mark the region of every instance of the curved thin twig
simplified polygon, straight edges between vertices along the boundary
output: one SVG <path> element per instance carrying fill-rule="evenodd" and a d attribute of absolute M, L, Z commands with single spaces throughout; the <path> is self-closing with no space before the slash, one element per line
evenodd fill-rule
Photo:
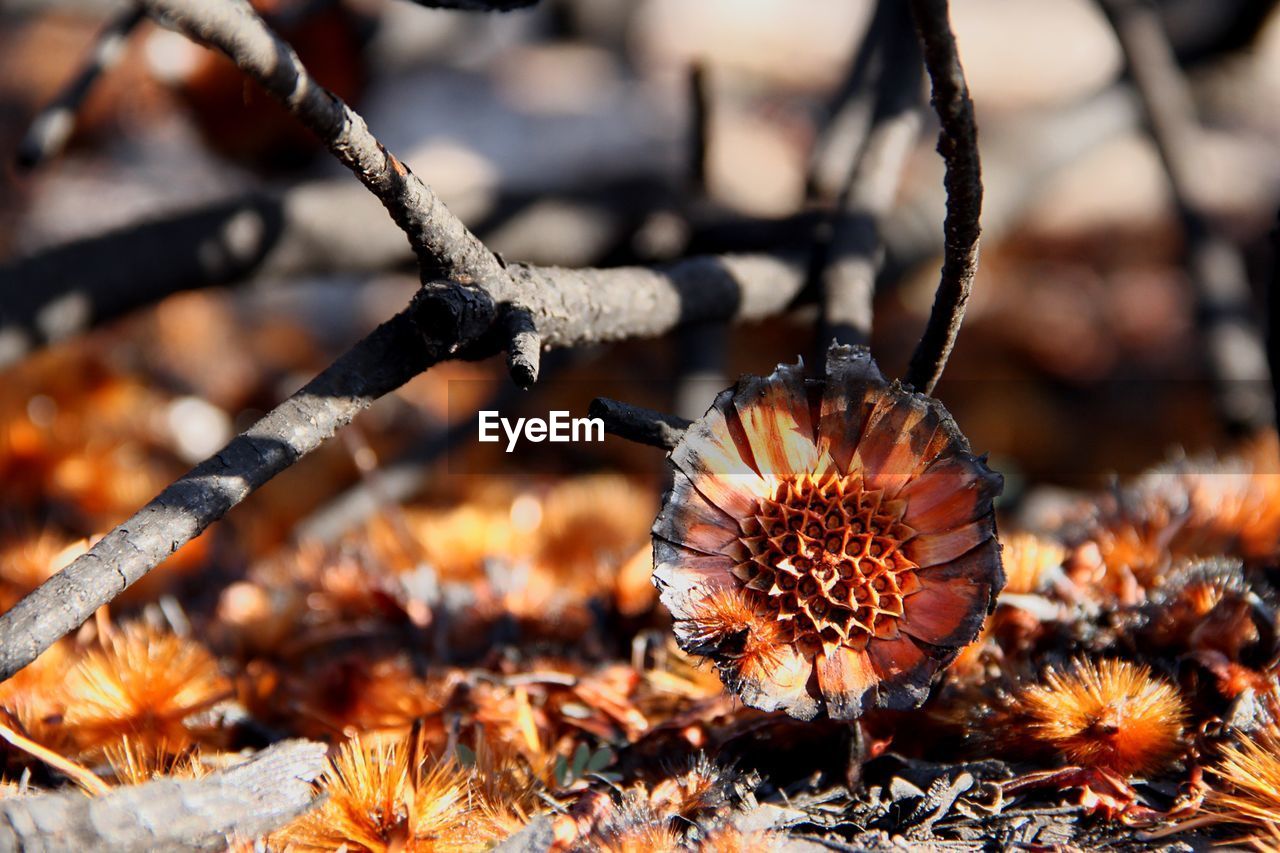
<path fill-rule="evenodd" d="M 944 182 L 947 195 L 947 211 L 944 223 L 944 258 L 938 287 L 926 329 L 911 358 L 905 382 L 923 393 L 931 394 L 946 365 L 961 326 L 977 267 L 983 190 L 974 111 L 949 20 L 948 0 L 909 0 L 923 48 L 925 62 L 932 84 L 931 102 L 941 122 L 938 149 L 947 167 Z"/>

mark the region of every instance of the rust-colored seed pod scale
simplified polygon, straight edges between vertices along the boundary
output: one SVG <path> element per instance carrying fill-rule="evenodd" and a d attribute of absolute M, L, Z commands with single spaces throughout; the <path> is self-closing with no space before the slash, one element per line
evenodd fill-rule
<path fill-rule="evenodd" d="M 866 348 L 831 347 L 824 381 L 806 382 L 800 366 L 782 365 L 766 378 L 747 376 L 719 395 L 704 417 L 693 423 L 670 456 L 675 482 L 653 527 L 656 587 L 675 620 L 675 633 L 683 649 L 714 661 L 726 685 L 748 705 L 764 710 L 780 710 L 798 718 L 853 719 L 872 707 L 910 708 L 924 701 L 935 677 L 978 634 L 1004 582 L 992 508 L 1003 479 L 970 453 L 968 444 L 940 402 L 884 380 Z"/>

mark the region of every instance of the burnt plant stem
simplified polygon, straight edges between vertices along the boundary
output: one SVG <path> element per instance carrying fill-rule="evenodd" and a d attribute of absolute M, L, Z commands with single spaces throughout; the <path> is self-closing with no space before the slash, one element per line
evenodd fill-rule
<path fill-rule="evenodd" d="M 601 397 L 593 400 L 588 409 L 589 416 L 603 420 L 606 432 L 637 443 L 669 450 L 676 446 L 692 422 L 684 418 L 606 398 Z"/>
<path fill-rule="evenodd" d="M 944 222 L 944 252 L 940 280 L 926 328 L 911 358 L 905 381 L 922 393 L 931 394 L 941 376 L 962 324 L 977 268 L 983 192 L 975 116 L 950 23 L 948 0 L 909 0 L 923 52 L 924 60 L 932 85 L 931 102 L 941 124 L 937 148 L 945 163 L 946 214 Z"/>
<path fill-rule="evenodd" d="M 507 356 L 508 370 L 513 380 L 519 387 L 527 389 L 533 386 L 537 381 L 539 373 L 542 342 L 533 320 L 528 311 L 522 308 L 512 308 L 507 315 Z"/>

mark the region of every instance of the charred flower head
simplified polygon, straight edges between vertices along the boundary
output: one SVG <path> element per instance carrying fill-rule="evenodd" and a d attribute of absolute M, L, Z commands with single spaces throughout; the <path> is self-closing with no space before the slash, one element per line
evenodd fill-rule
<path fill-rule="evenodd" d="M 975 638 L 1003 583 L 992 505 L 1003 481 L 975 456 L 939 402 L 886 382 L 864 348 L 832 347 L 823 382 L 806 382 L 798 366 L 781 366 L 767 378 L 748 377 L 719 395 L 705 416 L 691 426 L 671 455 L 675 483 L 654 526 L 655 578 L 684 650 L 712 659 L 725 682 L 751 706 L 810 720 L 822 712 L 836 719 L 853 719 L 872 706 L 909 708 L 922 702 L 935 675 Z"/>

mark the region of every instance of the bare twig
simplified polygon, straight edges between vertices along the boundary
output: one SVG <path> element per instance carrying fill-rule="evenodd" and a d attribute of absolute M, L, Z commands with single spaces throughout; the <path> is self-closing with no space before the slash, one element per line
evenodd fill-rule
<path fill-rule="evenodd" d="M 324 770 L 326 749 L 323 744 L 304 741 L 289 741 L 274 745 L 235 767 L 198 780 L 169 778 L 117 789 L 91 799 L 76 791 L 0 800 L 0 848 L 11 850 L 67 850 L 170 851 L 200 849 L 225 849 L 229 836 L 251 839 L 276 829 L 313 805 L 316 795 L 311 783 Z"/>
<path fill-rule="evenodd" d="M 688 419 L 651 410 L 607 398 L 601 397 L 591 401 L 588 412 L 590 417 L 602 419 L 606 432 L 639 443 L 668 450 L 675 447 L 691 423 Z"/>
<path fill-rule="evenodd" d="M 893 205 L 903 170 L 918 135 L 922 63 L 908 10 L 897 0 L 880 0 L 867 40 L 876 40 L 884 68 L 876 79 L 872 123 L 850 169 L 834 221 L 816 273 L 822 291 L 820 346 L 824 349 L 833 339 L 843 344 L 868 345 L 871 332 L 875 281 L 885 258 L 879 226 Z"/>
<path fill-rule="evenodd" d="M 705 197 L 707 192 L 711 124 L 712 116 L 710 69 L 704 61 L 695 61 L 689 69 L 688 82 L 689 112 L 689 181 L 691 193 L 696 197 Z"/>
<path fill-rule="evenodd" d="M 1214 382 L 1219 413 L 1225 425 L 1234 432 L 1251 432 L 1271 423 L 1273 406 L 1268 397 L 1268 364 L 1262 335 L 1253 319 L 1253 307 L 1244 260 L 1238 248 L 1216 231 L 1198 202 L 1195 177 L 1199 164 L 1195 142 L 1199 129 L 1190 90 L 1173 54 L 1157 8 L 1145 0 L 1099 0 L 1118 38 L 1184 226 L 1187 264 L 1198 303 L 1198 318 L 1204 342 L 1207 365 Z"/>
<path fill-rule="evenodd" d="M 878 90 L 885 66 L 883 30 L 893 3 L 877 2 L 872 15 L 860 34 L 846 75 L 818 120 L 806 176 L 806 195 L 810 200 L 834 197 L 845 183 L 850 164 L 856 162 L 863 147 L 871 124 Z"/>
<path fill-rule="evenodd" d="M 943 372 L 961 326 L 977 267 L 983 189 L 974 112 L 949 19 L 948 0 L 909 0 L 923 49 L 924 59 L 932 84 L 931 102 L 941 124 L 938 147 L 946 165 L 947 212 L 944 223 L 944 256 L 939 285 L 926 329 L 911 358 L 905 382 L 926 394 L 931 393 Z"/>
<path fill-rule="evenodd" d="M 75 128 L 76 115 L 98 77 L 116 64 L 122 54 L 128 37 L 145 16 L 142 9 L 130 6 L 110 21 L 98 35 L 86 63 L 52 101 L 34 119 L 19 144 L 16 159 L 21 168 L 33 168 L 61 151 Z"/>
<path fill-rule="evenodd" d="M 725 361 L 729 338 L 729 330 L 723 323 L 689 325 L 677 335 L 675 350 L 677 361 L 677 373 L 671 400 L 672 412 L 681 417 L 700 417 L 705 413 L 715 395 L 728 383 L 725 374 Z"/>

